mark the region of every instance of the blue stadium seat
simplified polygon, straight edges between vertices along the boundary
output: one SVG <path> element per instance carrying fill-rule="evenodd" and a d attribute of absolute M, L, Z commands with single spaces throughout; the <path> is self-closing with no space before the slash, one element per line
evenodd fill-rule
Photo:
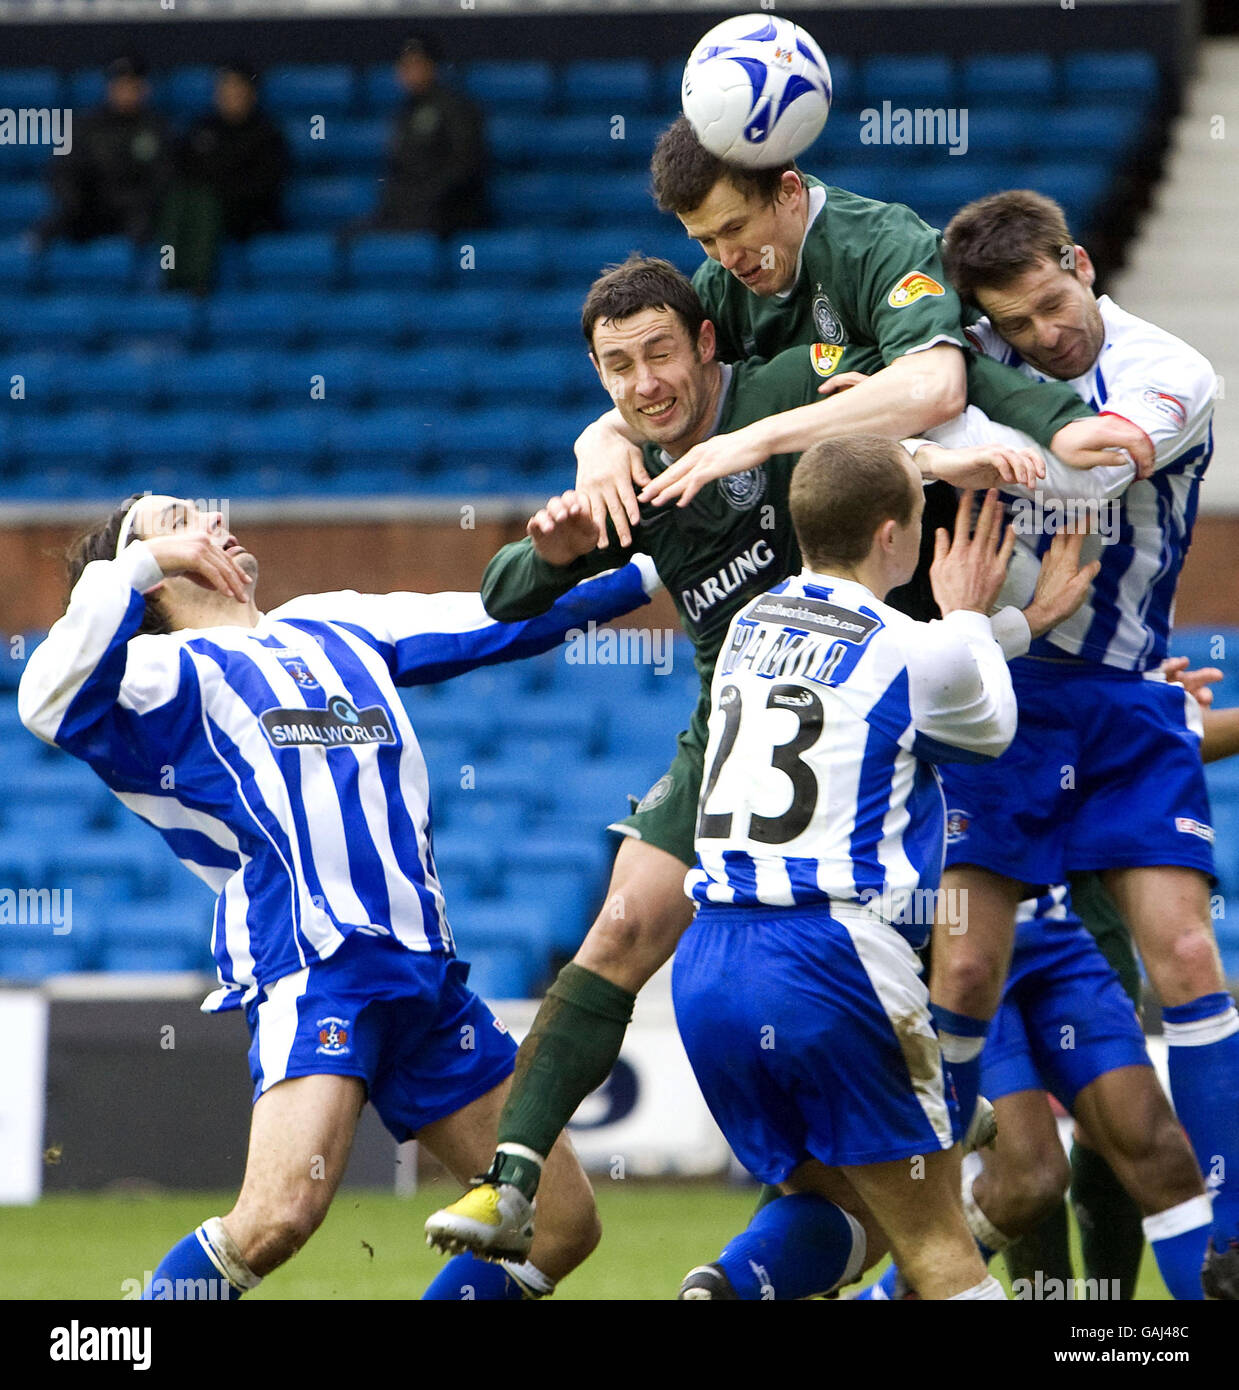
<path fill-rule="evenodd" d="M 365 387 L 375 400 L 392 406 L 417 407 L 425 419 L 424 408 L 428 407 L 438 411 L 470 402 L 474 393 L 474 378 L 480 368 L 476 349 L 447 346 L 370 354 L 365 363 Z M 504 365 L 505 373 L 508 360 L 505 356 Z"/>
<path fill-rule="evenodd" d="M 560 869 L 542 868 L 530 870 L 508 869 L 504 879 L 504 896 L 510 903 L 536 905 L 548 913 L 551 921 L 551 946 L 564 954 L 572 954 L 580 945 L 602 900 L 604 885 L 598 878 L 574 866 L 566 866 Z"/>
<path fill-rule="evenodd" d="M 536 164 L 544 168 L 556 167 L 570 169 L 613 167 L 634 162 L 627 140 L 627 118 L 622 128 L 616 125 L 612 115 L 600 112 L 592 115 L 572 115 L 549 119 L 539 133 Z"/>
<path fill-rule="evenodd" d="M 967 158 L 953 159 L 948 156 L 929 167 L 905 170 L 906 189 L 903 200 L 929 222 L 925 212 L 936 209 L 946 209 L 949 215 L 968 202 L 985 195 L 1001 191 L 1009 185 L 1009 169 L 1000 161 L 989 162 Z"/>
<path fill-rule="evenodd" d="M 324 347 L 264 355 L 257 368 L 262 394 L 269 396 L 275 405 L 288 407 L 317 404 L 320 398 L 311 393 L 321 388 L 321 400 L 329 406 L 352 405 L 369 393 L 369 380 L 376 364 L 383 356 L 358 347 Z"/>
<path fill-rule="evenodd" d="M 440 269 L 441 252 L 438 240 L 428 233 L 375 232 L 361 235 L 350 243 L 345 254 L 346 280 L 361 286 L 373 285 L 388 288 L 407 283 L 415 287 L 431 284 Z"/>
<path fill-rule="evenodd" d="M 1151 104 L 1160 90 L 1160 76 L 1157 63 L 1149 52 L 1138 51 L 1086 51 L 1068 55 L 1062 61 L 1062 94 L 1066 97 L 1116 104 L 1121 102 L 1139 106 Z"/>
<path fill-rule="evenodd" d="M 905 56 L 899 55 L 883 55 L 870 58 L 864 65 L 862 77 L 862 90 L 865 103 L 879 107 L 887 99 L 895 105 L 952 106 L 955 93 L 955 81 L 951 60 L 943 55 Z"/>
<path fill-rule="evenodd" d="M 569 172 L 540 172 L 512 175 L 502 174 L 493 179 L 490 190 L 490 198 L 499 223 L 506 226 L 539 225 L 572 225 L 580 219 L 579 175 Z"/>
<path fill-rule="evenodd" d="M 582 339 L 580 346 L 563 347 L 553 346 L 518 348 L 504 355 L 501 367 L 493 377 L 479 373 L 479 383 L 492 381 L 497 398 L 500 392 L 513 400 L 529 400 L 548 405 L 574 402 L 580 397 L 578 359 L 585 359 L 585 346 Z M 583 427 L 579 419 L 556 422 L 566 424 L 574 439 Z M 600 389 L 594 375 L 594 388 Z"/>
<path fill-rule="evenodd" d="M 597 881 L 609 871 L 615 853 L 616 839 L 605 831 L 605 819 L 594 819 L 584 832 L 574 834 L 564 826 L 562 816 L 556 812 L 554 826 L 546 832 L 535 832 L 522 837 L 512 836 L 497 842 L 496 848 L 500 863 L 505 871 L 533 871 L 544 868 L 555 872 L 566 866 L 574 866 Z"/>
<path fill-rule="evenodd" d="M 1053 60 L 1047 53 L 1032 53 L 976 55 L 963 61 L 961 76 L 961 95 L 968 104 L 993 102 L 995 107 L 1009 109 L 1036 105 L 1040 113 L 1055 100 L 1056 78 Z M 975 105 L 970 112 L 970 134 L 972 117 L 978 113 Z"/>
<path fill-rule="evenodd" d="M 1110 184 L 1112 171 L 1106 161 L 1073 163 L 1053 161 L 1025 166 L 1014 186 L 1032 188 L 1053 198 L 1063 206 L 1069 224 L 1079 227 L 1087 226 Z"/>
<path fill-rule="evenodd" d="M 462 266 L 463 253 L 457 255 L 455 247 L 448 260 L 448 285 L 465 289 L 493 285 L 511 288 L 527 288 L 544 278 L 549 273 L 550 263 L 547 238 L 540 230 L 481 231 L 461 233 L 460 239 L 461 247 L 472 247 L 472 255 L 467 266 Z"/>
<path fill-rule="evenodd" d="M 311 299 L 290 292 L 237 290 L 220 292 L 207 302 L 204 311 L 206 336 L 209 343 L 216 346 L 291 345 L 304 337 L 310 313 Z"/>
<path fill-rule="evenodd" d="M 375 465 L 395 465 L 414 471 L 424 470 L 429 446 L 424 413 L 410 408 L 379 408 L 366 411 L 356 411 L 331 419 L 326 428 L 326 444 L 336 469 L 353 466 L 367 469 Z"/>
<path fill-rule="evenodd" d="M 524 337 L 533 341 L 581 342 L 584 348 L 584 340 L 580 336 L 581 307 L 584 294 L 579 285 L 576 289 L 556 289 L 530 297 L 519 312 Z"/>
<path fill-rule="evenodd" d="M 642 796 L 659 772 L 659 760 L 666 750 L 652 749 L 646 760 L 654 767 L 643 767 L 630 758 L 614 759 L 597 759 L 574 767 L 572 778 L 561 781 L 554 789 L 556 809 L 574 809 L 600 816 L 604 825 L 607 820 L 620 818 L 628 813 L 627 796 Z"/>
<path fill-rule="evenodd" d="M 1141 132 L 1142 120 L 1138 110 L 1129 106 L 1078 105 L 1044 112 L 1038 122 L 1038 136 L 1043 151 L 1052 151 L 1057 158 L 1118 159 L 1130 153 Z"/>
<path fill-rule="evenodd" d="M 619 162 L 644 170 L 648 169 L 658 138 L 671 123 L 672 117 L 664 113 L 657 116 L 626 118 L 623 139 L 612 141 L 619 149 Z"/>
<path fill-rule="evenodd" d="M 8 292 L 25 292 L 35 283 L 39 273 L 40 261 L 37 249 L 32 239 L 26 235 L 18 234 L 0 238 L 0 274 Z"/>
<path fill-rule="evenodd" d="M 467 960 L 472 947 L 513 946 L 527 950 L 537 970 L 544 969 L 554 942 L 554 926 L 550 914 L 536 904 L 520 904 L 505 900 L 495 903 L 475 899 L 461 904 L 454 913 L 449 907 L 449 920 L 462 955 Z"/>
<path fill-rule="evenodd" d="M 330 177 L 294 179 L 289 185 L 285 195 L 285 211 L 290 223 L 295 227 L 309 230 L 339 228 L 364 217 L 373 211 L 377 199 L 378 185 L 374 177 L 337 176 Z"/>
<path fill-rule="evenodd" d="M 112 920 L 99 945 L 99 967 L 108 971 L 153 972 L 199 970 L 211 969 L 210 948 L 210 910 L 206 903 L 202 912 L 187 911 L 183 901 L 128 906 Z"/>
<path fill-rule="evenodd" d="M 495 898 L 499 890 L 500 879 L 497 858 L 492 847 L 484 843 L 469 843 L 456 836 L 450 836 L 434 848 L 434 861 L 444 892 L 450 918 L 453 903 L 459 899 Z M 436 779 L 432 769 L 431 777 L 433 798 Z"/>
<path fill-rule="evenodd" d="M 558 86 L 560 104 L 568 111 L 605 110 L 609 113 L 641 113 L 649 108 L 655 92 L 654 73 L 643 59 L 630 60 L 579 60 L 568 63 L 562 72 Z"/>
<path fill-rule="evenodd" d="M 210 65 L 185 65 L 152 77 L 152 105 L 181 122 L 193 120 L 213 110 L 216 72 Z"/>
<path fill-rule="evenodd" d="M 619 223 L 610 227 L 556 233 L 550 246 L 555 277 L 566 287 L 574 287 L 579 306 L 583 302 L 588 284 L 599 275 L 604 266 L 620 263 L 635 249 L 650 254 L 660 254 L 663 246 L 676 235 L 652 232 L 647 227 Z M 696 243 L 691 243 L 699 259 L 702 253 Z M 687 243 L 688 239 L 682 236 L 678 239 Z"/>
<path fill-rule="evenodd" d="M 1053 112 L 1039 112 L 1034 120 L 1027 111 L 1010 107 L 974 106 L 969 110 L 968 131 L 968 155 L 1012 158 L 1039 148 L 1044 122 Z"/>
<path fill-rule="evenodd" d="M 33 68 L 11 68 L 0 70 L 0 106 L 16 110 L 23 108 L 58 108 L 63 102 L 62 76 L 52 67 Z"/>
<path fill-rule="evenodd" d="M 122 460 L 135 470 L 142 470 L 158 466 L 177 474 L 208 469 L 220 456 L 220 420 L 216 413 L 199 408 L 156 415 L 135 415 L 126 421 L 121 429 L 119 450 Z"/>
<path fill-rule="evenodd" d="M 200 305 L 189 291 L 168 292 L 160 292 L 108 295 L 100 295 L 91 302 L 90 307 L 99 332 L 110 344 L 143 342 L 164 344 L 180 347 L 194 336 L 198 328 Z"/>
<path fill-rule="evenodd" d="M 113 458 L 117 442 L 115 425 L 111 416 L 96 411 L 74 412 L 54 417 L 20 415 L 15 421 L 12 445 L 14 457 L 28 467 L 41 471 L 59 465 L 72 464 L 80 476 L 84 470 L 98 470 Z"/>
<path fill-rule="evenodd" d="M 1211 808 L 1213 828 L 1215 833 L 1214 850 L 1215 870 L 1218 880 L 1217 891 L 1228 898 L 1239 899 L 1239 799 L 1227 798 L 1215 800 Z"/>
<path fill-rule="evenodd" d="M 462 479 L 462 490 L 468 490 L 467 478 L 473 469 L 496 470 L 498 476 L 509 476 L 527 466 L 533 455 L 534 412 L 528 409 L 501 407 L 454 413 L 451 417 L 437 417 L 430 422 L 428 443 L 443 471 Z"/>
<path fill-rule="evenodd" d="M 390 117 L 396 107 L 404 101 L 406 95 L 396 76 L 394 63 L 388 62 L 367 67 L 358 74 L 357 93 L 361 107 L 373 113 Z"/>
<path fill-rule="evenodd" d="M 159 365 L 158 391 L 164 400 L 176 405 L 187 406 L 207 400 L 242 407 L 253 404 L 261 395 L 265 386 L 263 372 L 272 359 L 271 354 L 252 348 L 221 348 L 190 355 L 183 354 L 166 358 Z M 305 389 L 308 397 L 309 386 L 307 378 Z"/>
<path fill-rule="evenodd" d="M 832 89 L 832 111 L 849 111 L 861 107 L 859 74 L 853 60 L 837 54 L 826 54 L 830 70 Z"/>
<path fill-rule="evenodd" d="M 250 284 L 260 288 L 320 286 L 327 289 L 334 285 L 338 274 L 337 256 L 334 238 L 326 232 L 308 231 L 304 232 L 259 234 L 249 242 L 245 251 Z"/>
<path fill-rule="evenodd" d="M 608 176 L 585 176 L 579 178 L 575 198 L 575 211 L 584 223 L 603 226 L 620 219 L 638 221 L 645 217 L 653 228 L 663 229 L 661 214 L 657 213 L 650 188 L 650 179 L 647 171 L 632 173 L 621 173 Z"/>
<path fill-rule="evenodd" d="M 225 432 L 224 451 L 242 485 L 251 468 L 264 466 L 306 472 L 316 467 L 326 450 L 329 427 L 325 406 L 304 405 L 260 413 L 246 413 L 229 423 Z"/>
<path fill-rule="evenodd" d="M 404 288 L 383 290 L 353 290 L 330 294 L 321 293 L 306 302 L 303 320 L 307 339 L 335 347 L 354 342 L 366 346 L 382 343 L 406 343 L 439 329 L 438 296 Z"/>
<path fill-rule="evenodd" d="M 262 88 L 263 102 L 271 113 L 281 115 L 303 113 L 329 115 L 347 112 L 352 103 L 354 84 L 353 70 L 346 65 L 298 64 L 274 67 L 265 74 Z"/>
<path fill-rule="evenodd" d="M 54 168 L 59 161 L 68 155 L 55 155 L 51 138 L 54 132 L 51 127 L 40 124 L 26 143 L 12 143 L 0 145 L 0 173 L 6 181 L 41 178 Z"/>
<path fill-rule="evenodd" d="M 68 104 L 76 110 L 84 112 L 101 104 L 104 98 L 106 83 L 102 69 L 97 68 L 75 70 L 67 75 L 66 82 L 66 95 Z"/>
<path fill-rule="evenodd" d="M 459 290 L 427 298 L 416 322 L 419 335 L 436 344 L 440 342 L 470 345 L 480 351 L 492 351 L 497 343 L 514 338 L 524 339 L 537 332 L 530 322 L 530 315 L 545 297 L 539 294 L 527 294 L 519 288 L 512 294 L 479 288 Z"/>
<path fill-rule="evenodd" d="M 16 375 L 24 380 L 25 408 L 40 411 L 71 404 L 76 386 L 76 373 L 90 369 L 83 364 L 94 361 L 93 355 L 78 356 L 69 350 L 59 353 L 49 351 L 13 350 L 0 355 L 0 381 L 12 389 L 10 384 Z"/>
<path fill-rule="evenodd" d="M 553 73 L 549 62 L 535 61 L 510 61 L 478 62 L 468 65 L 462 75 L 464 89 L 489 110 L 511 110 L 528 115 L 539 115 L 549 108 L 554 89 Z"/>
<path fill-rule="evenodd" d="M 514 113 L 493 115 L 487 122 L 486 137 L 493 168 L 497 171 L 510 172 L 531 167 L 537 167 L 544 162 L 543 130 L 556 123 L 556 118 L 548 117 L 542 121 L 532 122 L 524 115 Z"/>
<path fill-rule="evenodd" d="M 872 157 L 860 159 L 860 146 L 831 163 L 824 173 L 824 182 L 875 201 L 908 203 L 908 197 L 904 186 L 907 170 L 896 166 L 878 164 Z"/>
<path fill-rule="evenodd" d="M 70 379 L 65 373 L 72 401 L 83 406 L 144 408 L 150 405 L 156 396 L 160 363 L 148 353 L 121 349 L 75 360 L 77 370 Z"/>
<path fill-rule="evenodd" d="M 465 957 L 470 965 L 469 988 L 488 1001 L 526 998 L 533 994 L 537 978 L 536 968 L 525 948 L 515 946 L 480 946 L 468 951 Z"/>
<path fill-rule="evenodd" d="M 365 173 L 373 178 L 386 157 L 390 122 L 381 118 L 356 118 L 331 115 L 320 128 L 301 117 L 289 117 L 283 121 L 282 128 L 298 167 L 309 172 Z"/>
<path fill-rule="evenodd" d="M 0 300 L 0 334 L 11 343 L 19 343 L 27 347 L 42 345 L 61 351 L 95 344 L 99 334 L 99 309 L 95 301 L 73 294 L 24 298 L 6 297 Z M 0 197 L 0 206 L 6 200 Z"/>
<path fill-rule="evenodd" d="M 0 978 L 25 982 L 36 982 L 47 977 L 89 968 L 92 960 L 83 953 L 83 933 L 72 929 L 67 934 L 55 935 L 52 924 L 6 924 L 0 934 Z"/>

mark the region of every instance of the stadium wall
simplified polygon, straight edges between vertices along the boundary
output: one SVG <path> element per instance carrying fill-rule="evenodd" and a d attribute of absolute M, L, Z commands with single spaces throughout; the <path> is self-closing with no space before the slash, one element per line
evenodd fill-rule
<path fill-rule="evenodd" d="M 229 522 L 263 565 L 259 601 L 267 610 L 299 594 L 353 588 L 371 592 L 476 590 L 488 560 L 504 544 L 523 535 L 525 511 L 504 519 L 477 522 L 472 530 L 444 522 L 374 521 L 291 523 L 270 520 L 246 523 L 244 506 L 237 506 Z M 64 610 L 63 551 L 83 525 L 37 523 L 0 530 L 0 635 L 44 631 Z M 1233 561 L 1239 550 L 1239 517 L 1214 515 L 1198 518 L 1189 557 L 1180 582 L 1176 619 L 1178 625 L 1233 624 L 1239 609 L 1239 571 Z M 659 594 L 642 621 L 671 628 L 679 625 L 668 595 Z"/>

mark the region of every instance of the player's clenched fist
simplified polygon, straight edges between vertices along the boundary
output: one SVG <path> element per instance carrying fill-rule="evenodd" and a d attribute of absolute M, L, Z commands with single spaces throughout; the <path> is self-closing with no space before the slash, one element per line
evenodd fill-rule
<path fill-rule="evenodd" d="M 553 498 L 529 519 L 526 530 L 539 557 L 553 566 L 565 566 L 594 549 L 598 545 L 600 529 L 585 499 L 572 489 Z"/>

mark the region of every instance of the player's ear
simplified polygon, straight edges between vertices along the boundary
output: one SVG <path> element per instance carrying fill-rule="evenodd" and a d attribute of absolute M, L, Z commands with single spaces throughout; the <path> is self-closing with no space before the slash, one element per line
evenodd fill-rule
<path fill-rule="evenodd" d="M 605 387 L 605 379 L 598 361 L 591 349 L 588 353 L 589 359 L 600 379 Z"/>
<path fill-rule="evenodd" d="M 704 319 L 700 327 L 697 340 L 697 352 L 699 360 L 704 363 L 714 360 L 717 346 L 717 342 L 715 326 L 709 319 Z"/>
<path fill-rule="evenodd" d="M 778 202 L 791 203 L 805 189 L 800 174 L 793 170 L 787 170 L 781 175 L 778 197 Z"/>
<path fill-rule="evenodd" d="M 1073 247 L 1075 260 L 1075 275 L 1080 282 L 1091 288 L 1096 278 L 1096 270 L 1089 254 L 1082 246 L 1077 245 Z"/>

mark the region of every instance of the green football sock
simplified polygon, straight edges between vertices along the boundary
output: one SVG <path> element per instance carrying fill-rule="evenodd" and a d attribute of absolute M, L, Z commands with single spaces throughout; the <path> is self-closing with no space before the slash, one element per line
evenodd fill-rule
<path fill-rule="evenodd" d="M 1122 1300 L 1134 1299 L 1144 1242 L 1141 1214 L 1136 1204 L 1120 1183 L 1107 1163 L 1097 1152 L 1076 1142 L 1071 1153 L 1071 1199 L 1080 1230 L 1085 1275 L 1088 1280 L 1117 1281 Z"/>
<path fill-rule="evenodd" d="M 1065 1288 L 1072 1278 L 1066 1202 L 1060 1202 L 1055 1209 L 1037 1226 L 1004 1248 L 1002 1252 L 1011 1280 L 1027 1280 L 1029 1287 L 1036 1287 L 1038 1270 L 1043 1282 L 1053 1279 L 1061 1280 Z"/>
<path fill-rule="evenodd" d="M 505 1144 L 517 1145 L 545 1157 L 583 1099 L 606 1079 L 618 1057 L 636 996 L 583 967 L 570 963 L 563 968 L 544 999 L 518 1054 L 511 1091 L 501 1114 L 498 1130 L 500 1151 L 495 1176 L 498 1181 L 513 1183 L 532 1199 L 540 1176 L 540 1167 L 530 1159 L 502 1151 Z"/>
<path fill-rule="evenodd" d="M 760 1190 L 756 1206 L 754 1210 L 754 1215 L 768 1205 L 783 1195 L 778 1188 L 770 1185 L 763 1185 Z"/>

